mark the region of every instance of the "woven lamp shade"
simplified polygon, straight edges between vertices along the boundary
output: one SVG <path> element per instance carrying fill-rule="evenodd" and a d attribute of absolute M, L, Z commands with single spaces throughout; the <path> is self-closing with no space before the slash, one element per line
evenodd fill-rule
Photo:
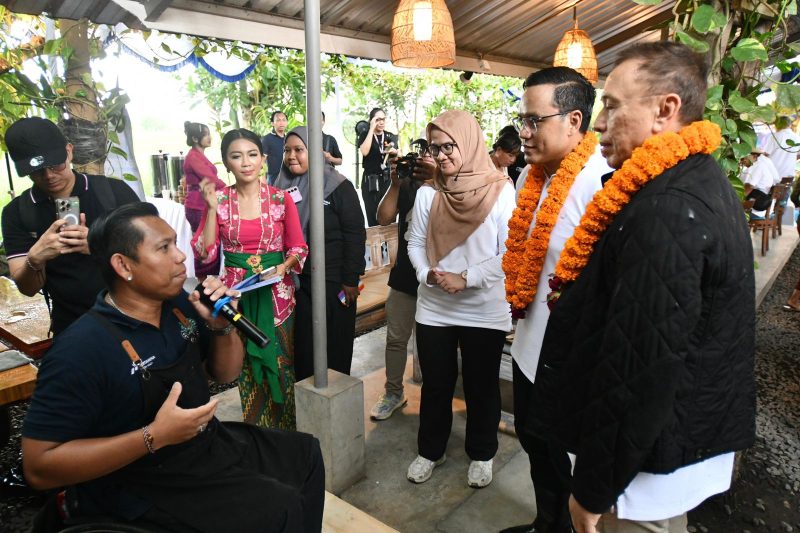
<path fill-rule="evenodd" d="M 400 0 L 394 15 L 391 36 L 391 59 L 394 66 L 418 68 L 431 68 L 448 66 L 455 63 L 456 52 L 452 19 L 444 0 Z"/>
<path fill-rule="evenodd" d="M 556 66 L 567 66 L 581 73 L 590 83 L 595 84 L 598 80 L 598 74 L 596 54 L 591 40 L 585 31 L 578 29 L 576 21 L 574 29 L 567 31 L 562 38 L 556 50 L 553 65 Z"/>

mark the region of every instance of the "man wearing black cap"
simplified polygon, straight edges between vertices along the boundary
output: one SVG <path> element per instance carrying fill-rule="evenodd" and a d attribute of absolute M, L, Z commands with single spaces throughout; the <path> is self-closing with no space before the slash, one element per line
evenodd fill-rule
<path fill-rule="evenodd" d="M 139 201 L 136 195 L 124 182 L 103 177 L 78 173 L 71 169 L 73 148 L 53 122 L 37 117 L 20 119 L 9 127 L 5 135 L 5 141 L 19 176 L 30 176 L 34 186 L 11 201 L 2 211 L 2 233 L 11 275 L 22 293 L 31 296 L 43 288 L 52 300 L 52 331 L 57 335 L 93 305 L 96 295 L 104 286 L 94 261 L 90 258 L 87 239 L 88 227 L 100 215 L 122 204 Z M 80 213 L 78 224 L 71 224 L 69 218 L 61 219 L 57 216 L 56 200 L 77 198 Z"/>

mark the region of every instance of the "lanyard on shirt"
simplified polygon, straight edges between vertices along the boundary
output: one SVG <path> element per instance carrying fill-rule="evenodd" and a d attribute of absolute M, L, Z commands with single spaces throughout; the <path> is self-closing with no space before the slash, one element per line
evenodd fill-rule
<path fill-rule="evenodd" d="M 379 141 L 378 136 L 377 134 L 373 134 L 374 138 L 378 145 L 380 156 L 381 154 L 381 159 L 382 159 L 385 152 L 384 141 L 385 133 L 382 133 Z"/>

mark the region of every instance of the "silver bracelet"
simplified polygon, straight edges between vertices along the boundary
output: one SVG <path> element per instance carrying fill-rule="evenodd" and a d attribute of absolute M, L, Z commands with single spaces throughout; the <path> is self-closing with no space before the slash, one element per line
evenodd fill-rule
<path fill-rule="evenodd" d="M 33 271 L 38 273 L 42 271 L 43 269 L 43 267 L 38 268 L 34 267 L 27 256 L 25 260 L 28 267 Z"/>
<path fill-rule="evenodd" d="M 205 325 L 212 335 L 217 336 L 225 336 L 231 333 L 234 328 L 234 324 L 232 323 L 223 328 L 212 328 L 206 321 Z"/>

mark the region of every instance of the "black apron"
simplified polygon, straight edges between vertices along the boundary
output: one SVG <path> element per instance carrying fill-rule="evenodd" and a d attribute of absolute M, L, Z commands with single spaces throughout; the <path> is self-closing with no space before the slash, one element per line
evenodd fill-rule
<path fill-rule="evenodd" d="M 286 514 L 286 505 L 301 505 L 285 495 L 286 480 L 278 481 L 247 455 L 271 457 L 284 453 L 280 442 L 258 440 L 259 428 L 239 423 L 221 423 L 215 416 L 203 431 L 187 442 L 166 447 L 147 455 L 117 472 L 127 488 L 179 522 L 200 532 L 215 533 L 222 531 L 291 531 Z M 183 388 L 177 405 L 188 410 L 205 404 L 211 399 L 207 379 L 197 345 L 194 339 L 174 364 L 156 369 L 140 369 L 139 374 L 146 420 L 153 420 L 175 381 L 181 382 Z M 106 318 L 94 311 L 88 311 L 122 343 L 125 338 L 123 332 Z M 300 466 L 288 460 L 285 467 L 296 468 Z"/>

